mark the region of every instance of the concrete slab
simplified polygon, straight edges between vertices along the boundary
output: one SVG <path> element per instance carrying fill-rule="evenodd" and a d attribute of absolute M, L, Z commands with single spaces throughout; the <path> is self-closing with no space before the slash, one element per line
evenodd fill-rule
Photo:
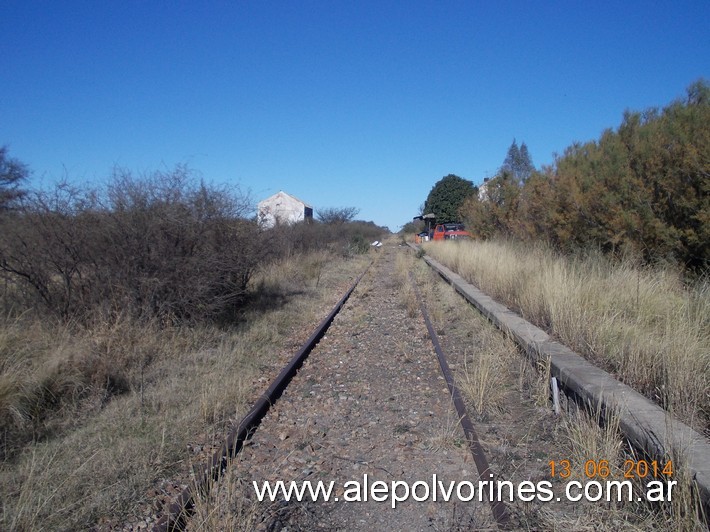
<path fill-rule="evenodd" d="M 710 509 L 710 444 L 704 436 L 678 420 L 653 402 L 588 361 L 567 347 L 554 340 L 544 331 L 528 322 L 506 307 L 497 302 L 454 272 L 428 256 L 423 259 L 448 282 L 470 303 L 499 328 L 512 336 L 527 354 L 533 357 L 549 357 L 551 364 L 551 374 L 564 386 L 590 405 L 619 413 L 621 431 L 636 448 L 644 450 L 649 456 L 661 459 L 670 456 L 683 456 L 687 466 L 692 473 L 706 511 Z"/>

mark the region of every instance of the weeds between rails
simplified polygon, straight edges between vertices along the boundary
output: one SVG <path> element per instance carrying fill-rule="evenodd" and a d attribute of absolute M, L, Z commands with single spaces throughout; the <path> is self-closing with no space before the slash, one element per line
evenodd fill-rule
<path fill-rule="evenodd" d="M 548 505 L 519 505 L 514 510 L 514 517 L 521 527 L 531 529 L 551 529 L 562 525 L 584 530 L 586 522 L 594 530 L 666 528 L 703 529 L 697 518 L 697 507 L 691 494 L 685 491 L 670 505 L 655 507 L 649 504 L 626 503 L 573 505 L 562 510 Z M 554 426 L 555 444 L 541 456 L 557 458 L 567 456 L 579 461 L 581 456 L 608 457 L 616 474 L 629 456 L 616 426 L 612 423 L 600 423 L 599 413 L 589 416 L 583 411 L 574 411 L 559 418 Z M 553 417 L 549 409 L 549 375 L 530 370 L 526 359 L 521 356 L 517 364 L 515 347 L 505 336 L 485 324 L 489 332 L 475 345 L 482 348 L 482 353 L 476 352 L 464 369 L 464 378 L 473 371 L 479 354 L 487 359 L 486 365 L 489 369 L 474 378 L 486 380 L 485 375 L 508 376 L 501 368 L 491 370 L 494 359 L 504 366 L 520 366 L 521 380 L 526 381 L 520 387 L 528 401 L 543 405 L 532 417 L 523 419 L 523 439 L 531 418 Z M 235 524 L 229 510 L 236 507 L 246 520 L 254 522 L 273 514 L 275 508 L 249 504 L 248 490 L 236 474 L 228 477 L 228 488 L 221 499 L 200 502 L 198 522 L 193 529 L 228 529 Z M 461 321 L 481 321 L 469 307 L 443 283 L 436 283 L 426 273 L 418 272 L 417 277 L 431 304 L 431 313 L 435 318 L 437 330 L 446 331 L 447 339 L 452 333 L 452 316 Z M 503 381 L 500 386 L 491 389 L 492 400 L 484 402 L 484 409 L 471 408 L 470 412 L 494 425 L 497 418 L 508 410 L 507 397 L 502 393 L 511 383 Z M 397 265 L 402 304 L 410 318 L 418 317 L 412 285 L 406 280 L 410 270 L 417 267 L 403 255 L 397 255 Z M 460 435 L 460 428 L 453 427 L 437 439 L 437 445 L 458 447 L 465 444 Z M 519 480 L 528 478 L 516 476 L 516 470 L 511 478 Z M 506 459 L 498 454 L 495 459 L 499 462 Z M 468 397 L 469 407 L 475 403 Z M 485 436 L 490 444 L 491 433 Z M 478 338 L 480 325 L 475 328 Z M 459 422 L 454 414 L 453 424 Z"/>
<path fill-rule="evenodd" d="M 83 465 L 72 459 L 72 454 L 57 447 L 51 447 L 51 442 L 38 446 L 30 459 L 24 461 L 20 473 L 14 480 L 22 482 L 20 488 L 11 492 L 19 495 L 17 505 L 6 504 L 2 521 L 10 528 L 32 527 L 39 524 L 56 523 L 60 526 L 74 527 L 80 518 L 87 524 L 95 523 L 99 516 L 111 515 L 106 509 L 101 510 L 101 498 L 110 508 L 122 494 L 112 493 L 103 486 L 98 486 L 97 494 L 89 494 L 92 478 L 111 459 L 96 441 L 89 442 Z M 159 471 L 175 465 L 171 460 L 181 460 L 185 449 L 172 449 L 172 438 L 179 437 L 180 427 L 173 428 L 166 424 L 166 405 L 156 404 L 156 392 L 148 389 L 155 384 L 156 375 L 146 372 L 142 376 L 144 385 L 140 390 L 139 408 L 129 407 L 128 415 L 140 414 L 142 423 L 135 427 L 145 430 L 151 420 L 162 418 L 163 422 L 158 424 L 156 435 L 151 444 L 131 448 L 136 441 L 132 435 L 126 446 L 120 445 L 118 471 L 119 476 L 137 465 L 140 460 L 130 455 L 137 450 L 142 456 L 150 458 L 149 474 L 154 475 Z M 95 432 L 100 438 L 109 439 L 115 444 L 128 434 L 124 430 L 131 427 L 116 413 L 132 403 L 123 402 L 129 397 L 118 396 L 116 400 L 107 402 L 97 415 L 101 417 L 105 415 L 114 422 L 117 417 L 119 422 L 113 434 L 94 429 L 81 431 L 82 427 L 77 427 L 78 434 L 66 438 L 66 443 L 73 451 L 86 444 L 85 438 Z M 227 397 L 219 397 L 214 401 L 213 390 L 198 383 L 191 391 L 199 397 L 199 415 L 214 420 L 224 418 L 230 407 L 226 402 L 232 400 Z M 233 355 L 237 338 L 228 339 L 218 335 L 213 338 L 210 334 L 192 339 L 192 345 L 173 330 L 176 343 L 168 342 L 169 336 L 153 339 L 158 343 L 162 342 L 168 347 L 176 347 L 186 342 L 194 348 L 217 349 Z M 263 327 L 256 326 L 248 333 L 253 341 L 273 342 L 275 333 L 268 320 Z M 119 339 L 126 337 L 126 328 L 116 327 L 106 332 L 105 341 L 116 346 L 121 345 Z M 140 481 L 132 481 L 122 495 L 133 501 L 140 492 Z M 206 363 L 219 366 L 218 357 L 211 358 L 202 353 L 197 362 L 200 366 Z M 49 514 L 52 502 L 62 498 L 67 501 L 55 514 Z M 53 478 L 48 471 L 61 462 L 65 462 L 63 471 Z M 169 368 L 161 363 L 158 369 L 163 378 L 167 378 Z M 3 483 L 14 474 L 4 466 L 3 471 Z M 70 494 L 80 483 L 84 484 L 77 497 Z M 327 276 L 319 271 L 319 283 L 328 283 Z M 198 376 L 190 373 L 196 366 L 187 367 L 184 375 Z M 258 363 L 251 367 L 252 375 L 258 375 Z M 89 512 L 81 511 L 82 505 L 90 504 Z M 135 401 L 139 396 L 135 392 L 127 394 Z M 145 330 L 135 335 L 140 337 L 145 335 Z M 234 383 L 247 388 L 248 383 Z M 155 354 L 155 360 L 161 360 L 161 355 Z M 435 310 L 431 313 L 440 317 L 440 313 Z M 152 410 L 159 410 L 157 418 Z M 129 508 L 123 503 L 124 512 Z M 218 372 L 225 371 L 223 365 Z M 4 501 L 12 499 L 3 496 Z"/>
<path fill-rule="evenodd" d="M 568 508 L 562 512 L 547 505 L 516 507 L 515 520 L 524 529 L 551 529 L 562 526 L 577 529 L 611 530 L 626 529 L 702 529 L 691 494 L 685 491 L 673 504 L 658 508 L 648 504 L 624 503 L 575 505 L 573 513 Z M 590 417 L 582 411 L 574 411 L 557 419 L 554 430 L 556 440 L 554 449 L 548 449 L 552 457 L 567 456 L 579 462 L 582 456 L 608 457 L 616 474 L 620 471 L 624 460 L 629 458 L 616 425 L 612 422 L 600 423 L 599 413 Z M 270 516 L 277 520 L 279 510 L 272 505 L 258 506 L 248 494 L 248 488 L 237 473 L 227 476 L 223 497 L 200 502 L 196 518 L 191 527 L 197 530 L 224 529 L 239 530 L 242 522 L 269 522 Z M 486 324 L 491 334 L 481 340 L 482 353 L 476 355 L 463 370 L 470 382 L 479 382 L 505 375 L 503 368 L 516 365 L 516 351 L 509 339 Z M 435 318 L 435 327 L 450 336 L 452 315 L 465 322 L 481 320 L 448 286 L 431 280 L 432 276 L 418 271 L 418 277 L 432 305 L 431 313 Z M 527 400 L 545 406 L 540 407 L 549 412 L 549 377 L 530 369 L 527 360 L 521 356 L 519 361 L 521 379 L 518 383 Z M 413 290 L 410 283 L 406 281 L 408 273 L 415 266 L 403 256 L 398 256 L 397 265 L 402 304 L 410 318 L 418 317 Z M 495 417 L 507 412 L 510 405 L 505 404 L 505 394 L 500 394 L 500 389 L 509 389 L 511 382 L 498 382 L 498 394 L 491 394 L 493 400 L 484 402 L 483 408 L 473 408 L 477 419 Z M 442 447 L 466 445 L 459 436 L 460 428 L 453 428 L 437 440 Z M 472 375 L 477 368 L 473 363 L 480 355 L 487 359 L 484 371 L 478 375 Z M 464 391 L 469 405 L 475 405 L 475 385 Z M 238 511 L 243 521 L 234 521 L 234 511 Z M 493 369 L 494 363 L 503 364 Z M 527 417 L 525 427 L 531 421 Z M 300 507 L 295 510 L 307 511 Z"/>

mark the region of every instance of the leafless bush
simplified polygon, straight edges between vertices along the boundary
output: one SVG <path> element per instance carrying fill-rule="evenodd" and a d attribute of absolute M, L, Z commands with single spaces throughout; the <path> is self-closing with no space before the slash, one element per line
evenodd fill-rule
<path fill-rule="evenodd" d="M 359 209 L 355 207 L 339 207 L 341 208 L 330 207 L 330 208 L 317 209 L 316 214 L 318 218 L 322 223 L 331 224 L 341 224 L 352 221 L 359 211 Z"/>
<path fill-rule="evenodd" d="M 24 191 L 21 187 L 27 179 L 29 174 L 27 167 L 19 161 L 9 156 L 7 147 L 0 147 L 0 211 L 12 208 L 14 203 L 24 195 Z"/>
<path fill-rule="evenodd" d="M 52 190 L 28 194 L 20 210 L 5 216 L 0 237 L 0 269 L 16 283 L 25 305 L 40 302 L 52 312 L 63 317 L 86 317 L 99 312 L 178 321 L 211 318 L 236 310 L 244 297 L 250 277 L 264 254 L 258 226 L 247 218 L 251 206 L 245 196 L 195 180 L 187 169 L 178 167 L 169 173 L 160 172 L 138 179 L 125 171 L 116 171 L 105 191 L 76 189 L 63 184 Z"/>
<path fill-rule="evenodd" d="M 306 222 L 292 225 L 283 225 L 275 227 L 267 231 L 265 237 L 270 241 L 270 248 L 276 256 L 285 257 L 299 253 L 307 253 L 318 250 L 327 250 L 345 256 L 366 252 L 369 248 L 372 241 L 382 239 L 387 230 L 370 222 L 353 221 L 338 223 Z"/>

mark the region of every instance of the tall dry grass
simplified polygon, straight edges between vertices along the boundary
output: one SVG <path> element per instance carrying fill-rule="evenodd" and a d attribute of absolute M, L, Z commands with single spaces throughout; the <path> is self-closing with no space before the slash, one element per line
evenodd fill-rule
<path fill-rule="evenodd" d="M 589 473 L 584 471 L 584 465 L 590 460 L 599 465 L 598 476 L 591 475 L 604 486 L 607 481 L 630 481 L 632 485 L 633 500 L 616 498 L 616 492 L 612 491 L 612 500 L 592 503 L 579 502 L 574 512 L 563 515 L 554 512 L 550 506 L 542 508 L 535 515 L 535 528 L 543 529 L 606 530 L 672 530 L 697 531 L 708 530 L 703 520 L 699 496 L 691 489 L 692 483 L 688 470 L 673 455 L 673 475 L 668 477 L 663 475 L 655 476 L 627 478 L 623 475 L 630 467 L 625 464 L 628 459 L 634 463 L 645 458 L 634 454 L 627 446 L 619 428 L 619 417 L 610 411 L 604 414 L 598 409 L 569 411 L 557 426 L 558 454 L 569 460 L 571 476 L 567 479 L 553 478 L 553 482 L 564 483 L 573 480 L 583 484 L 590 481 Z M 664 481 L 677 480 L 672 492 L 672 500 L 661 502 L 647 502 L 638 495 L 647 492 L 647 482 L 652 481 Z M 594 464 L 589 471 L 594 471 Z"/>
<path fill-rule="evenodd" d="M 599 254 L 590 253 L 583 256 L 562 256 L 543 245 L 531 245 L 502 241 L 478 241 L 463 243 L 431 243 L 425 246 L 427 253 L 455 270 L 466 279 L 540 326 L 549 330 L 564 343 L 587 357 L 600 363 L 618 377 L 692 425 L 708 430 L 710 418 L 710 285 L 706 278 L 686 286 L 679 272 L 668 267 L 644 267 L 629 261 L 614 262 Z"/>
<path fill-rule="evenodd" d="M 457 385 L 479 418 L 497 414 L 504 410 L 505 381 L 506 375 L 502 369 L 514 361 L 517 353 L 515 343 L 492 327 L 474 310 L 461 303 L 461 297 L 420 261 L 416 260 L 413 254 L 397 254 L 395 265 L 395 278 L 398 284 L 400 301 L 411 319 L 421 315 L 420 305 L 413 287 L 415 283 L 425 303 L 425 307 L 435 329 L 443 335 L 449 335 L 452 315 L 461 322 L 461 326 L 470 336 L 467 347 L 459 355 L 460 363 L 454 373 Z"/>
<path fill-rule="evenodd" d="M 574 506 L 560 507 L 553 502 L 522 507 L 520 528 L 531 530 L 703 530 L 707 528 L 703 521 L 698 494 L 692 490 L 692 480 L 683 462 L 683 449 L 674 450 L 671 457 L 674 468 L 673 480 L 677 480 L 672 500 L 664 503 L 649 503 L 635 500 L 588 503 L 579 503 Z M 476 325 L 476 321 L 484 321 L 451 287 L 432 274 L 429 279 L 438 279 L 434 286 L 425 288 L 431 306 L 444 306 L 443 315 L 466 321 L 465 330 L 476 331 L 466 343 L 476 352 L 475 358 L 470 358 L 464 349 L 463 365 L 455 371 L 456 380 L 473 412 L 483 419 L 488 415 L 498 416 L 510 406 L 510 396 L 504 392 L 518 355 L 522 356 L 508 337 L 490 326 Z M 575 408 L 571 403 L 557 419 L 554 428 L 555 443 L 544 457 L 538 457 L 537 461 L 568 459 L 574 466 L 570 480 L 585 482 L 591 480 L 583 474 L 583 466 L 587 460 L 607 461 L 610 473 L 609 480 L 623 480 L 624 460 L 641 460 L 629 449 L 619 429 L 619 418 L 612 412 L 590 411 Z M 525 392 L 520 398 L 549 409 L 550 393 L 550 360 L 539 360 L 536 369 L 521 357 L 518 389 Z M 635 494 L 645 493 L 647 478 L 633 480 Z M 556 492 L 563 493 L 566 480 L 551 478 Z M 508 279 L 511 284 L 524 284 L 515 279 Z M 444 329 L 446 321 L 438 325 Z M 504 267 L 499 263 L 496 268 Z"/>
<path fill-rule="evenodd" d="M 147 499 L 147 491 L 165 481 L 189 481 L 190 461 L 197 459 L 190 449 L 218 444 L 235 421 L 239 420 L 292 354 L 294 342 L 309 331 L 338 299 L 355 274 L 364 268 L 365 256 L 346 261 L 333 255 L 294 255 L 255 274 L 255 285 L 261 292 L 253 294 L 252 305 L 230 326 L 207 325 L 175 326 L 155 321 L 136 321 L 128 318 L 96 319 L 90 324 L 53 322 L 32 313 L 0 316 L 0 429 L 4 452 L 0 468 L 0 530 L 77 530 L 95 527 L 121 527 L 126 519 L 143 511 L 136 504 Z"/>
<path fill-rule="evenodd" d="M 251 388 L 256 362 L 239 337 L 213 327 L 161 328 L 155 324 L 127 321 L 98 324 L 80 331 L 57 324 L 32 326 L 21 351 L 14 351 L 13 363 L 4 367 L 2 377 L 15 376 L 18 393 L 0 398 L 3 412 L 16 412 L 13 419 L 4 418 L 4 459 L 0 467 L 0 496 L 3 501 L 0 528 L 11 530 L 88 529 L 100 519 L 120 519 L 157 478 L 171 477 L 187 457 L 187 443 L 201 434 L 205 445 L 242 410 Z"/>

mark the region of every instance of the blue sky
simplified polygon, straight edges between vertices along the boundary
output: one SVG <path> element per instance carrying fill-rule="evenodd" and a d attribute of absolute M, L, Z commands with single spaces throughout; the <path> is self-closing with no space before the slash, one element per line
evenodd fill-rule
<path fill-rule="evenodd" d="M 238 186 L 256 202 L 282 189 L 319 208 L 352 206 L 361 209 L 358 217 L 395 230 L 415 216 L 435 182 L 450 172 L 478 183 L 498 170 L 513 139 L 527 144 L 535 165 L 548 164 L 572 142 L 597 139 L 605 128 L 618 127 L 624 111 L 664 106 L 683 95 L 692 81 L 710 76 L 710 0 L 657 2 L 497 1 L 232 1 L 63 1 L 3 0 L 0 12 L 0 143 L 31 168 L 34 183 L 48 184 L 63 178 L 79 183 L 102 183 L 117 165 L 139 174 L 186 164 L 208 181 Z"/>

